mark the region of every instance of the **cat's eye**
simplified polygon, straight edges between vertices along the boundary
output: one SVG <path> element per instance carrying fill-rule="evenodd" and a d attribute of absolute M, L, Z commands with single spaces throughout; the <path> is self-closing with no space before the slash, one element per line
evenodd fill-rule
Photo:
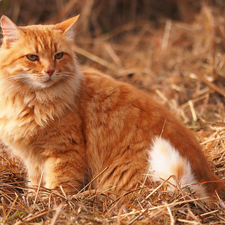
<path fill-rule="evenodd" d="M 29 55 L 26 55 L 27 59 L 29 59 L 31 61 L 38 61 L 39 59 L 40 58 L 36 55 L 31 55 L 33 54 Z"/>
<path fill-rule="evenodd" d="M 62 53 L 58 53 L 55 55 L 55 59 L 61 59 L 62 58 L 64 54 L 61 52 Z"/>

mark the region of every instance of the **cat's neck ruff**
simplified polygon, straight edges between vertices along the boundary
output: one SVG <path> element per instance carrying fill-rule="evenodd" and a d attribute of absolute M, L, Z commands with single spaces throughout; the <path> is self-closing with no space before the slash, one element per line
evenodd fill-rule
<path fill-rule="evenodd" d="M 0 79 L 0 121 L 1 121 L 0 126 L 1 135 L 13 137 L 14 140 L 19 139 L 26 137 L 35 135 L 39 130 L 44 128 L 50 124 L 54 120 L 63 116 L 67 112 L 75 107 L 76 103 L 75 99 L 79 94 L 80 87 L 80 83 L 82 76 L 79 67 L 77 66 L 75 74 L 68 79 L 60 82 L 48 88 L 36 90 L 31 89 L 21 82 L 17 82 L 13 81 L 9 84 L 9 80 Z M 8 88 L 1 88 L 7 84 Z"/>

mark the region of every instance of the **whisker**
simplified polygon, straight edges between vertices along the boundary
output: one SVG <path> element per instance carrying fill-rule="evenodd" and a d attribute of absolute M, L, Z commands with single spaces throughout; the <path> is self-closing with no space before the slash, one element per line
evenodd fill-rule
<path fill-rule="evenodd" d="M 65 72 L 61 73 L 61 74 L 65 75 L 63 74 L 68 75 L 74 75 L 74 73 L 70 72 Z"/>
<path fill-rule="evenodd" d="M 6 80 L 15 80 L 23 79 L 27 78 L 23 75 L 18 75 L 20 76 L 16 75 L 18 76 L 11 76 L 3 78 L 1 79 Z"/>
<path fill-rule="evenodd" d="M 74 73 L 67 72 L 63 72 L 62 74 L 61 72 L 61 75 L 66 76 L 74 76 Z"/>

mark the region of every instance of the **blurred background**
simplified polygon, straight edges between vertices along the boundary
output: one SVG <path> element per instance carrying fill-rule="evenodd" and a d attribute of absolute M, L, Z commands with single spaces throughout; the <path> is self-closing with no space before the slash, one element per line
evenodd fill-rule
<path fill-rule="evenodd" d="M 167 107 L 189 127 L 197 130 L 203 127 L 208 122 L 224 122 L 224 110 L 225 76 L 224 72 L 225 54 L 225 0 L 219 0 L 115 0 L 111 1 L 99 0 L 0 0 L 0 14 L 4 14 L 11 18 L 17 25 L 41 24 L 52 24 L 60 22 L 70 17 L 80 14 L 77 31 L 75 51 L 81 64 L 87 67 L 91 66 L 118 79 L 132 84 L 148 93 L 156 100 Z"/>

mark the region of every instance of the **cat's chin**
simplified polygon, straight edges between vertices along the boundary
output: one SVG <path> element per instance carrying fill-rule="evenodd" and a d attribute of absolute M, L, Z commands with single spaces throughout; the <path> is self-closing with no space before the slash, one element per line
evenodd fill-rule
<path fill-rule="evenodd" d="M 49 80 L 45 82 L 33 82 L 32 85 L 34 89 L 44 89 L 49 88 L 55 85 L 57 83 L 51 80 Z"/>

